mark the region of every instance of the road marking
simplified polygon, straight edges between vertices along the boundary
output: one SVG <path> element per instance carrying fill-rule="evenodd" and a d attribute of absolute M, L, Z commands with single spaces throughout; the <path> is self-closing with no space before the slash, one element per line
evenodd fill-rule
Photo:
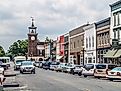
<path fill-rule="evenodd" d="M 83 91 L 92 91 L 86 88 L 84 88 Z"/>

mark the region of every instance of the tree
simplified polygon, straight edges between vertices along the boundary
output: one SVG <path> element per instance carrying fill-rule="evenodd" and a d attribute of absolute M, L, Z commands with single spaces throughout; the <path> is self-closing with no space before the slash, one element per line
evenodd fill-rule
<path fill-rule="evenodd" d="M 17 56 L 25 56 L 26 52 L 27 54 L 28 46 L 28 40 L 19 40 L 15 42 L 9 47 L 8 54 L 14 56 L 12 57 Z"/>
<path fill-rule="evenodd" d="M 2 46 L 0 46 L 0 57 L 1 57 L 5 56 L 5 52 Z"/>

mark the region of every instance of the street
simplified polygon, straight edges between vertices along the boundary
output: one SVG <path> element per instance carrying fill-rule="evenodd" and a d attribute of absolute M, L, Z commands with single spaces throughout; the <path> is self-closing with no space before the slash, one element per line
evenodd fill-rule
<path fill-rule="evenodd" d="M 118 81 L 112 82 L 108 80 L 104 79 L 96 79 L 92 77 L 90 77 L 84 78 L 83 76 L 79 77 L 80 76 L 65 73 L 52 71 L 48 70 L 40 69 L 41 68 L 36 68 L 36 74 L 20 74 L 16 76 L 16 80 L 24 87 L 22 91 L 121 91 L 121 81 Z"/>

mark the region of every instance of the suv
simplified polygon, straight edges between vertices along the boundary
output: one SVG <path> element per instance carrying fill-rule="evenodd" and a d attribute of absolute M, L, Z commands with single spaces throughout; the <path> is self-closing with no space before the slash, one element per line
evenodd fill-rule
<path fill-rule="evenodd" d="M 35 74 L 35 65 L 34 67 L 33 62 L 29 61 L 23 61 L 20 67 L 20 73 L 29 72 Z"/>
<path fill-rule="evenodd" d="M 97 67 L 96 68 L 94 73 L 94 77 L 97 78 L 106 78 L 106 77 L 108 73 L 108 71 L 112 70 L 113 68 L 118 67 L 116 65 L 112 64 L 99 64 L 95 66 Z"/>

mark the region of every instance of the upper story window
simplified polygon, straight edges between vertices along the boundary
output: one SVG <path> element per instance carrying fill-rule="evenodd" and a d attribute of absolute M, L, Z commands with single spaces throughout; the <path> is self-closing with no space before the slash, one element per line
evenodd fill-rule
<path fill-rule="evenodd" d="M 86 48 L 88 48 L 88 38 L 86 38 Z"/>
<path fill-rule="evenodd" d="M 91 47 L 91 38 L 89 36 L 89 47 Z"/>
<path fill-rule="evenodd" d="M 114 20 L 113 18 L 114 22 L 113 20 L 114 23 L 114 26 L 116 26 L 116 13 L 113 14 Z"/>
<path fill-rule="evenodd" d="M 74 48 L 76 48 L 76 45 L 74 41 Z"/>
<path fill-rule="evenodd" d="M 78 41 L 78 48 L 79 46 L 79 39 Z"/>
<path fill-rule="evenodd" d="M 102 43 L 103 45 L 104 43 L 104 34 L 101 35 Z"/>
<path fill-rule="evenodd" d="M 94 36 L 92 36 L 92 47 L 94 47 Z"/>
<path fill-rule="evenodd" d="M 117 19 L 118 21 L 117 20 L 119 26 L 120 24 L 120 12 L 118 12 L 117 15 Z"/>

